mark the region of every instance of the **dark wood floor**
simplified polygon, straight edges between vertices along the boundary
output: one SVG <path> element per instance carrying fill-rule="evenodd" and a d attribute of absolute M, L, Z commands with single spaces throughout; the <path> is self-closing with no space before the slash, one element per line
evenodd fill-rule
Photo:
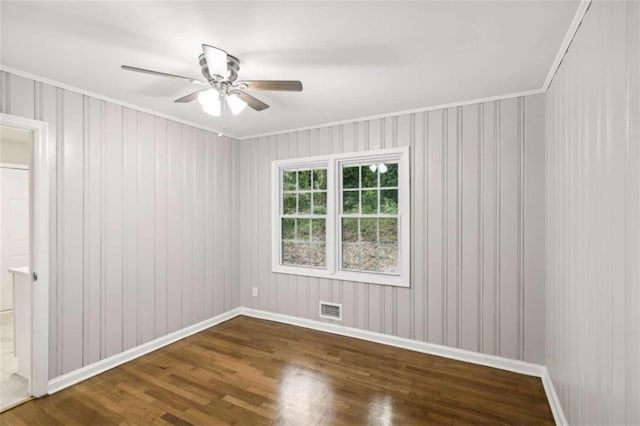
<path fill-rule="evenodd" d="M 246 317 L 238 317 L 50 396 L 28 402 L 0 415 L 0 425 L 172 424 L 176 425 L 257 424 L 293 424 L 297 425 L 340 424 L 553 424 L 553 420 L 540 379 L 359 340 Z"/>

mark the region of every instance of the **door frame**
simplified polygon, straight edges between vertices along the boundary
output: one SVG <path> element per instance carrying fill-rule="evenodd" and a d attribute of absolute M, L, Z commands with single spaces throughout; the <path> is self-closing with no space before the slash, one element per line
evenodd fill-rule
<path fill-rule="evenodd" d="M 49 142 L 49 127 L 48 123 L 23 117 L 0 113 L 0 125 L 33 131 L 30 177 L 30 264 L 32 291 L 32 324 L 31 337 L 32 338 L 30 392 L 32 396 L 39 397 L 47 394 L 49 370 L 49 297 L 50 276 L 49 274 L 50 254 L 50 178 L 53 172 L 51 156 L 55 153 Z M 35 274 L 38 279 L 34 281 Z"/>

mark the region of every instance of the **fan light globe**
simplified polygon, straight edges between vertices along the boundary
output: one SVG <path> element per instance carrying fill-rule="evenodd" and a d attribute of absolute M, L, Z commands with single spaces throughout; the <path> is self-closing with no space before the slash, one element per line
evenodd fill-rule
<path fill-rule="evenodd" d="M 206 113 L 219 118 L 221 111 L 221 106 L 220 101 L 219 94 L 216 90 L 212 89 L 200 93 L 198 96 L 198 100 L 201 105 Z"/>
<path fill-rule="evenodd" d="M 247 103 L 235 94 L 232 94 L 226 97 L 226 101 L 233 115 L 237 115 L 243 111 L 247 107 Z"/>

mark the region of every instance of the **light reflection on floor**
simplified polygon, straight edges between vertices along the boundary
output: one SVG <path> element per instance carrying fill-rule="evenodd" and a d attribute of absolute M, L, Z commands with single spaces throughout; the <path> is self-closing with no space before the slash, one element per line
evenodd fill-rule
<path fill-rule="evenodd" d="M 391 396 L 385 395 L 387 396 L 376 396 L 369 405 L 368 424 L 372 425 L 389 426 L 393 424 L 393 402 Z"/>
<path fill-rule="evenodd" d="M 278 424 L 315 425 L 332 424 L 334 415 L 332 408 L 334 403 L 333 390 L 329 381 L 321 374 L 298 367 L 288 367 L 285 372 L 279 385 L 278 408 Z"/>

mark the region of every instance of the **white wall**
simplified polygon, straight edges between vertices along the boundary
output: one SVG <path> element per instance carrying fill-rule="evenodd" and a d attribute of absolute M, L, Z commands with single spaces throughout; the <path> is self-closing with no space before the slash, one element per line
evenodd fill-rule
<path fill-rule="evenodd" d="M 242 305 L 318 320 L 318 300 L 342 303 L 344 325 L 487 353 L 543 363 L 544 350 L 544 97 L 536 96 L 407 115 L 241 141 L 234 145 L 235 192 L 239 195 L 235 213 L 238 243 L 235 255 Z M 270 230 L 270 165 L 272 160 L 336 152 L 345 152 L 406 145 L 411 145 L 413 238 L 412 285 L 410 289 L 271 273 Z M 259 287 L 259 297 L 251 297 L 252 286 Z"/>
<path fill-rule="evenodd" d="M 49 125 L 55 171 L 52 176 L 51 259 L 50 377 L 55 377 L 238 306 L 232 280 L 230 245 L 231 197 L 230 186 L 231 140 L 168 120 L 6 73 L 0 73 L 0 112 L 46 121 Z"/>
<path fill-rule="evenodd" d="M 640 424 L 640 92 L 640 3 L 594 1 L 588 11 L 547 95 L 547 278 L 546 361 L 566 415 L 571 424 Z"/>

